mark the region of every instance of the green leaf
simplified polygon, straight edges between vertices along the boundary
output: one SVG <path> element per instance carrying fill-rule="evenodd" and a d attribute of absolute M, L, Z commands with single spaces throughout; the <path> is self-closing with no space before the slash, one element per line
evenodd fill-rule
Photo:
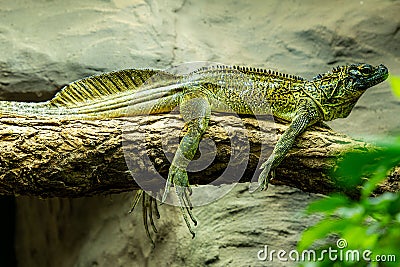
<path fill-rule="evenodd" d="M 366 198 L 369 197 L 378 184 L 384 180 L 386 178 L 388 170 L 388 167 L 384 166 L 380 165 L 382 166 L 377 166 L 377 170 L 376 168 L 374 175 L 364 184 L 362 191 L 362 198 Z"/>
<path fill-rule="evenodd" d="M 365 208 L 361 205 L 357 203 L 358 204 L 353 205 L 350 207 L 341 207 L 337 209 L 337 215 L 341 217 L 342 218 L 349 218 L 353 221 L 361 221 L 365 215 L 364 212 L 365 212 Z"/>
<path fill-rule="evenodd" d="M 392 90 L 396 97 L 400 98 L 400 77 L 396 76 L 390 76 L 388 80 L 392 88 Z"/>
<path fill-rule="evenodd" d="M 350 203 L 349 199 L 346 196 L 337 194 L 320 200 L 318 200 L 312 203 L 308 206 L 306 211 L 309 213 L 313 213 L 320 212 L 326 214 L 332 214 L 337 208 L 345 206 L 348 206 Z"/>
<path fill-rule="evenodd" d="M 392 220 L 395 220 L 396 213 L 400 213 L 400 194 L 398 193 L 397 193 L 386 192 L 381 195 L 376 197 L 366 199 L 365 201 L 365 205 L 368 205 L 369 211 L 370 212 L 376 213 L 380 213 L 385 215 Z"/>
<path fill-rule="evenodd" d="M 379 234 L 377 233 L 369 233 L 369 227 L 365 224 L 353 224 L 353 225 L 346 228 L 343 232 L 341 236 L 341 238 L 345 239 L 347 241 L 347 245 L 346 249 L 363 249 L 361 250 L 369 249 L 373 249 L 376 245 L 379 238 Z"/>
<path fill-rule="evenodd" d="M 378 151 L 376 156 L 381 160 L 375 162 L 375 169 L 372 171 L 374 174 L 364 185 L 362 192 L 362 197 L 365 198 L 369 196 L 376 187 L 376 185 L 382 181 L 387 177 L 388 171 L 400 163 L 400 148 L 398 142 L 395 142 L 391 144 L 386 144 L 384 148 L 380 151 Z"/>
<path fill-rule="evenodd" d="M 362 194 L 364 198 L 370 195 L 371 192 L 376 188 L 376 184 L 385 179 L 388 171 L 392 168 L 400 163 L 400 144 L 398 140 L 392 140 L 390 142 L 381 144 L 379 149 L 377 150 L 365 152 L 351 152 L 347 154 L 339 164 L 334 174 L 336 178 L 336 182 L 342 186 L 350 189 L 362 184 L 362 177 L 370 177 L 370 181 L 368 181 L 364 184 L 364 188 Z"/>

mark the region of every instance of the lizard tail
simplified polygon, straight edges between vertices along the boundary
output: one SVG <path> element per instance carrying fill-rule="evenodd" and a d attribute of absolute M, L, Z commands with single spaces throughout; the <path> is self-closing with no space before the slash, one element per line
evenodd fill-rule
<path fill-rule="evenodd" d="M 26 116 L 45 117 L 53 117 L 69 119 L 95 119 L 110 118 L 134 115 L 168 112 L 178 105 L 182 89 L 182 83 L 178 82 L 180 77 L 169 73 L 157 70 L 140 70 L 128 69 L 89 77 L 72 83 L 66 86 L 57 93 L 54 98 L 46 102 L 37 103 L 33 103 L 6 101 L 0 101 L 0 115 Z"/>
<path fill-rule="evenodd" d="M 36 111 L 40 110 L 40 107 L 42 103 L 29 103 L 25 102 L 7 101 L 0 101 L 0 116 L 9 116 L 26 117 L 30 117 L 37 116 L 38 112 Z"/>

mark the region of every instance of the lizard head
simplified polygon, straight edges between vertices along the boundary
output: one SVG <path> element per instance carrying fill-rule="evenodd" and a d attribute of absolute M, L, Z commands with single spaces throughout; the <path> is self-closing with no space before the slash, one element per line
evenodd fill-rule
<path fill-rule="evenodd" d="M 363 63 L 353 64 L 348 66 L 345 71 L 347 77 L 346 79 L 353 85 L 349 87 L 354 90 L 365 90 L 384 81 L 388 76 L 388 69 L 384 65 L 380 65 L 375 67 L 371 65 Z"/>
<path fill-rule="evenodd" d="M 347 117 L 360 97 L 367 89 L 384 81 L 388 76 L 388 69 L 383 65 L 374 66 L 363 63 L 358 63 L 335 68 L 331 72 L 315 77 L 312 81 L 318 92 L 318 96 L 314 99 L 320 106 L 324 115 L 324 120 L 331 120 L 337 118 L 342 118 Z"/>

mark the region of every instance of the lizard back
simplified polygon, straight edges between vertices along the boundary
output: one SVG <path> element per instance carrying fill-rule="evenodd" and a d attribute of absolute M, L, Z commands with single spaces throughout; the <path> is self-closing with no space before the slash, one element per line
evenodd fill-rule
<path fill-rule="evenodd" d="M 240 114 L 271 114 L 285 120 L 291 120 L 293 112 L 297 109 L 297 99 L 304 97 L 308 97 L 303 90 L 306 80 L 299 76 L 290 75 L 271 70 L 238 66 L 216 65 L 214 66 L 202 68 L 188 75 L 190 80 L 198 82 L 208 94 L 213 110 L 227 112 L 234 112 Z"/>

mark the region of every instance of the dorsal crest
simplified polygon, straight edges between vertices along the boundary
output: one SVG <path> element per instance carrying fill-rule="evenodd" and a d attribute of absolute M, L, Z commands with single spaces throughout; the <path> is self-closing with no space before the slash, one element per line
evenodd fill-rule
<path fill-rule="evenodd" d="M 343 65 L 345 66 L 341 66 L 333 67 L 332 70 L 325 73 L 321 73 L 316 75 L 312 80 L 317 80 L 323 78 L 336 77 L 342 75 L 340 74 L 345 74 L 348 67 L 347 65 Z"/>
<path fill-rule="evenodd" d="M 277 77 L 278 78 L 294 80 L 299 81 L 304 81 L 305 79 L 299 76 L 283 73 L 269 69 L 257 68 L 249 67 L 237 66 L 233 66 L 233 69 L 249 74 L 260 74 Z"/>
<path fill-rule="evenodd" d="M 257 74 L 265 76 L 272 76 L 276 78 L 289 79 L 289 80 L 298 81 L 304 81 L 306 80 L 302 77 L 283 73 L 269 69 L 258 68 L 252 67 L 232 65 L 227 65 L 218 64 L 214 65 L 203 67 L 194 72 L 198 72 L 214 70 L 225 70 L 229 71 L 234 70 L 241 72 L 245 74 Z"/>

